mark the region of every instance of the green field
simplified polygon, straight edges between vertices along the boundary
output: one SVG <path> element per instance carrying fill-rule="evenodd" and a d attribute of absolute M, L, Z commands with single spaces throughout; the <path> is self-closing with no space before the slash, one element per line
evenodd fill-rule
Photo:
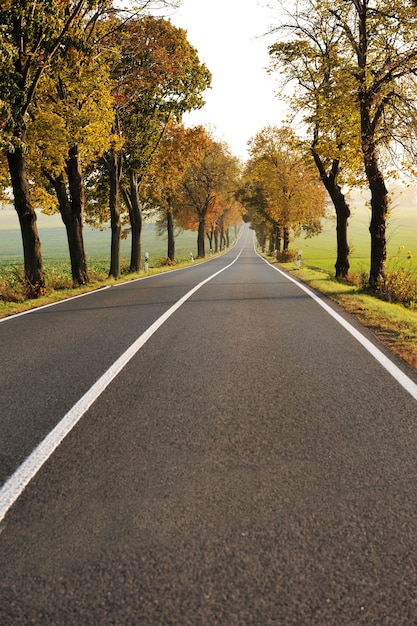
<path fill-rule="evenodd" d="M 413 205 L 413 198 L 408 194 L 403 198 L 404 206 L 394 202 L 387 228 L 388 250 L 388 257 L 393 264 L 411 263 L 407 260 L 409 250 L 413 256 L 412 263 L 413 267 L 417 267 L 417 205 Z M 319 236 L 308 239 L 301 237 L 290 243 L 292 248 L 302 250 L 302 260 L 306 266 L 319 268 L 333 273 L 336 256 L 336 224 L 335 217 L 330 217 L 324 220 L 323 231 Z M 352 215 L 349 222 L 348 235 L 351 251 L 351 271 L 364 272 L 369 271 L 370 241 L 369 229 L 370 211 L 358 193 L 351 203 Z M 56 261 L 60 260 L 60 267 L 69 273 L 70 269 L 65 231 L 60 215 L 48 216 L 38 212 L 38 224 L 42 247 L 42 253 L 46 269 Z M 0 268 L 23 263 L 21 238 L 17 216 L 14 209 L 0 210 Z M 110 230 L 101 231 L 86 227 L 84 231 L 85 243 L 90 269 L 105 273 L 109 266 Z M 155 226 L 145 222 L 142 239 L 142 251 L 150 253 L 150 267 L 158 266 L 167 253 L 167 243 L 166 236 L 157 236 Z M 188 231 L 177 234 L 176 242 L 176 253 L 177 261 L 188 259 L 190 252 L 196 253 L 197 233 Z M 122 266 L 128 265 L 130 250 L 130 237 L 121 244 Z"/>
<path fill-rule="evenodd" d="M 42 254 L 46 268 L 58 260 L 61 268 L 66 269 L 70 272 L 66 234 L 60 215 L 48 216 L 38 212 L 38 228 L 42 246 Z M 16 211 L 12 210 L 0 210 L 0 270 L 11 264 L 18 265 L 23 263 L 22 244 Z M 111 235 L 109 227 L 103 231 L 85 226 L 84 231 L 85 247 L 90 267 L 94 270 L 107 272 L 109 268 L 110 243 Z M 167 236 L 158 236 L 154 224 L 145 222 L 142 237 L 142 252 L 149 252 L 149 263 L 151 267 L 159 266 L 167 254 Z M 177 261 L 189 259 L 190 251 L 196 256 L 197 233 L 189 231 L 178 233 L 176 240 L 176 253 Z M 121 242 L 122 265 L 128 265 L 130 254 L 130 236 Z"/>
<path fill-rule="evenodd" d="M 394 264 L 410 262 L 407 258 L 409 251 L 413 257 L 412 261 L 413 267 L 417 267 L 417 206 L 397 206 L 392 209 L 387 228 L 387 238 L 388 258 L 389 262 Z M 305 265 L 322 269 L 333 273 L 336 257 L 336 221 L 335 216 L 325 219 L 323 231 L 319 236 L 308 239 L 301 237 L 291 242 L 291 248 L 302 249 L 302 260 Z M 351 207 L 352 215 L 349 221 L 348 232 L 348 239 L 351 251 L 350 260 L 351 270 L 360 272 L 369 270 L 370 256 L 370 236 L 369 231 L 370 211 L 364 204 L 352 203 Z"/>

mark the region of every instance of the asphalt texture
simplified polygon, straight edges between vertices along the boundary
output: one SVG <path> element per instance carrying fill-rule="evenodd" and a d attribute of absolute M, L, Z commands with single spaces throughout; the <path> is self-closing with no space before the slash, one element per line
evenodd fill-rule
<path fill-rule="evenodd" d="M 1 626 L 119 625 L 408 625 L 417 623 L 417 403 L 356 340 L 305 293 L 254 253 L 251 232 L 246 228 L 237 245 L 223 256 L 198 266 L 109 289 L 0 323 L 0 466 L 2 482 L 120 354 L 165 311 L 195 285 L 228 264 L 243 250 L 236 263 L 204 285 L 158 330 L 101 395 L 42 468 L 4 518 L 0 531 L 0 622 Z M 415 381 L 415 372 L 395 361 Z M 363 333 L 386 352 L 365 329 Z"/>

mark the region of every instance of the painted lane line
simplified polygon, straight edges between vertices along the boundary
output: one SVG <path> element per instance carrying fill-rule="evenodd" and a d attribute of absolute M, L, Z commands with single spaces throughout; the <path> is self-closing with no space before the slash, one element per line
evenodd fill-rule
<path fill-rule="evenodd" d="M 195 293 L 204 285 L 229 268 L 237 261 L 242 253 L 242 248 L 238 254 L 232 262 L 201 282 L 189 291 L 160 317 L 127 349 L 66 414 L 54 428 L 39 444 L 8 479 L 0 490 L 0 524 L 8 511 L 37 473 L 96 400 L 121 371 L 160 327 Z"/>
<path fill-rule="evenodd" d="M 272 265 L 257 253 L 267 264 L 297 286 L 314 300 L 318 304 L 355 338 L 404 389 L 417 401 L 417 384 L 414 382 L 378 348 L 359 331 L 355 328 L 339 314 L 335 311 L 318 296 L 304 285 L 278 268 Z"/>

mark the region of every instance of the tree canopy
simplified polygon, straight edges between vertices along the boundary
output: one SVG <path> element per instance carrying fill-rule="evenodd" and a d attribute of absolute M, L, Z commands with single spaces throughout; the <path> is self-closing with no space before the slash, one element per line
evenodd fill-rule
<path fill-rule="evenodd" d="M 180 198 L 182 209 L 177 220 L 181 226 L 198 230 L 197 244 L 198 256 L 202 258 L 205 257 L 205 240 L 209 220 L 214 221 L 223 213 L 227 204 L 237 191 L 239 183 L 240 168 L 237 158 L 232 155 L 227 145 L 212 138 L 201 126 L 192 138 L 190 145 L 193 157 L 186 170 L 180 189 Z"/>
<path fill-rule="evenodd" d="M 109 0 L 45 0 L 44 2 L 15 0 L 6 0 L 0 6 L 0 57 L 2 61 L 0 68 L 0 127 L 1 131 L 0 144 L 7 158 L 15 205 L 21 226 L 28 293 L 35 296 L 42 292 L 45 282 L 42 266 L 41 246 L 36 223 L 36 214 L 31 200 L 29 180 L 26 161 L 27 127 L 29 112 L 39 87 L 41 79 L 50 71 L 55 60 L 74 47 L 74 42 L 78 40 L 80 22 L 86 23 L 88 31 L 93 28 L 97 14 L 109 7 Z"/>

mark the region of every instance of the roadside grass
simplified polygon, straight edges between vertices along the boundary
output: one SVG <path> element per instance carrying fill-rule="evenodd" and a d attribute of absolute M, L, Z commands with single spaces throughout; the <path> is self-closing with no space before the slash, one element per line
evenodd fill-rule
<path fill-rule="evenodd" d="M 302 266 L 298 270 L 295 263 L 279 263 L 280 267 L 312 288 L 328 297 L 354 316 L 365 326 L 371 329 L 374 334 L 398 356 L 417 371 L 417 310 L 408 308 L 400 304 L 389 302 L 373 294 L 367 293 L 360 285 L 360 277 L 353 275 L 351 280 L 347 281 L 337 280 L 324 270 Z"/>
<path fill-rule="evenodd" d="M 391 303 L 365 291 L 360 285 L 360 278 L 357 274 L 349 281 L 337 280 L 324 270 L 303 266 L 298 270 L 294 262 L 276 264 L 281 268 L 313 289 L 327 296 L 353 315 L 365 326 L 371 329 L 374 334 L 397 355 L 417 371 L 417 310 L 408 308 L 396 303 Z M 3 276 L 0 280 L 0 318 L 5 317 L 105 287 L 167 271 L 191 265 L 189 256 L 181 256 L 174 267 L 160 264 L 150 268 L 146 274 L 144 270 L 136 274 L 123 274 L 119 280 L 109 279 L 104 268 L 107 261 L 97 259 L 90 265 L 91 281 L 88 285 L 72 288 L 67 269 L 62 261 L 49 262 L 46 267 L 50 287 L 47 294 L 35 300 L 25 300 L 23 295 L 19 300 L 17 284 L 12 288 L 15 301 L 1 299 Z M 23 270 L 14 266 L 13 270 L 16 283 L 22 280 Z M 267 257 L 271 263 L 276 263 L 271 257 Z M 195 263 L 203 261 L 196 259 Z M 128 271 L 125 265 L 124 272 Z"/>
<path fill-rule="evenodd" d="M 350 252 L 350 272 L 349 281 L 341 281 L 334 278 L 334 266 L 336 258 L 336 225 L 334 217 L 329 217 L 324 224 L 323 233 L 310 239 L 302 236 L 292 242 L 291 246 L 296 250 L 302 250 L 302 258 L 301 269 L 297 271 L 295 263 L 279 264 L 282 268 L 320 292 L 328 296 L 352 314 L 364 325 L 368 327 L 394 352 L 417 371 L 417 215 L 414 199 L 400 194 L 393 204 L 388 222 L 387 237 L 387 263 L 386 280 L 381 286 L 381 296 L 366 292 L 366 284 L 368 280 L 370 259 L 370 243 L 369 230 L 370 210 L 361 199 L 354 196 L 351 204 L 352 215 L 349 221 L 348 233 Z"/>

